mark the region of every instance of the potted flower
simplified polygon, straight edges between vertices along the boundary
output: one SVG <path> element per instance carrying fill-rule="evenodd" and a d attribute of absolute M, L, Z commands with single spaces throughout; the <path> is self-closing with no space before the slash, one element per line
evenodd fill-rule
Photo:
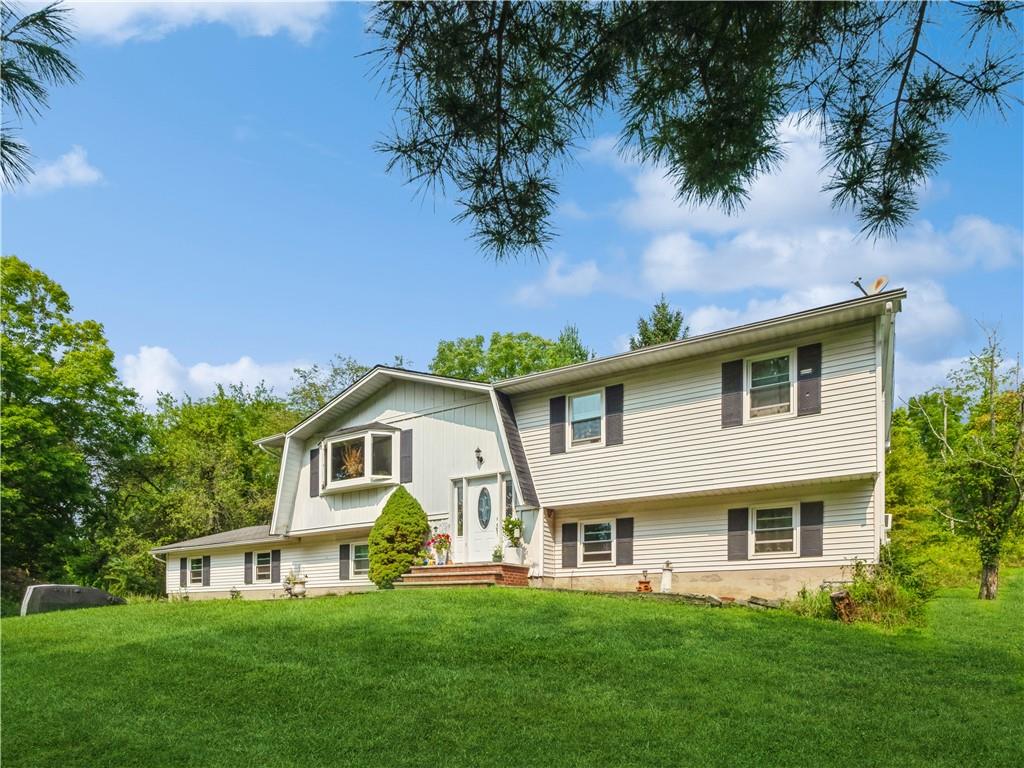
<path fill-rule="evenodd" d="M 297 574 L 291 569 L 283 581 L 283 587 L 285 591 L 290 597 L 297 598 L 305 597 L 307 577 L 301 573 Z"/>
<path fill-rule="evenodd" d="M 451 546 L 451 538 L 449 534 L 445 533 L 437 533 L 428 541 L 428 545 L 432 548 L 436 554 L 437 561 L 437 565 L 445 565 L 448 561 L 448 556 Z"/>
<path fill-rule="evenodd" d="M 515 550 L 515 558 L 521 565 L 524 559 L 523 536 L 523 522 L 519 517 L 505 517 L 502 522 L 502 532 L 508 544 L 509 548 Z"/>

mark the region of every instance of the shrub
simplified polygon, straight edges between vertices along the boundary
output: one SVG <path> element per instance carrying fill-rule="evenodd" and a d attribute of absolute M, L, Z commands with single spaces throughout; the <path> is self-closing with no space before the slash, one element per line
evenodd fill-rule
<path fill-rule="evenodd" d="M 924 616 L 924 605 L 934 592 L 931 583 L 919 567 L 907 558 L 903 550 L 889 546 L 882 549 L 879 564 L 872 566 L 862 561 L 855 562 L 851 569 L 851 582 L 847 588 L 855 605 L 855 621 L 874 623 L 888 628 L 921 623 Z M 796 599 L 786 602 L 786 609 L 798 615 L 822 619 L 836 619 L 828 588 L 812 590 L 805 587 L 798 592 Z"/>
<path fill-rule="evenodd" d="M 399 486 L 391 495 L 374 525 L 368 539 L 370 564 L 369 577 L 380 589 L 391 588 L 393 582 L 414 565 L 430 531 L 426 515 L 418 501 L 404 487 Z"/>

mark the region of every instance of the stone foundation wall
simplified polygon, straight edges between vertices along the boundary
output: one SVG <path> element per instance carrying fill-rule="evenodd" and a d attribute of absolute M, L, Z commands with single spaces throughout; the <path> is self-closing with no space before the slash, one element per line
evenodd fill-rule
<path fill-rule="evenodd" d="M 833 567 L 784 568 L 694 572 L 673 572 L 670 592 L 706 594 L 743 599 L 753 596 L 776 598 L 792 597 L 804 586 L 814 590 L 825 581 L 840 581 L 850 577 L 847 568 Z M 634 592 L 640 576 L 635 574 L 622 575 L 549 577 L 531 579 L 531 585 L 538 587 L 590 591 Z M 661 592 L 661 570 L 649 572 L 652 591 Z"/>

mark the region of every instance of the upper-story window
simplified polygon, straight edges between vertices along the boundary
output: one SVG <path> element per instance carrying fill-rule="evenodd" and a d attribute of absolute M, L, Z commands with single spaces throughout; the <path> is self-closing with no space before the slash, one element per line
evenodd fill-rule
<path fill-rule="evenodd" d="M 393 457 L 395 441 L 391 433 L 376 432 L 372 431 L 330 440 L 326 444 L 327 464 L 326 489 L 339 488 L 371 482 L 387 481 L 393 479 Z"/>
<path fill-rule="evenodd" d="M 747 379 L 748 383 L 748 417 L 752 419 L 761 417 L 793 413 L 793 363 L 795 355 L 788 352 L 780 354 L 750 359 L 748 363 Z"/>
<path fill-rule="evenodd" d="M 568 407 L 571 432 L 571 443 L 575 445 L 600 442 L 602 437 L 603 396 L 601 390 L 597 391 L 574 395 L 568 397 Z"/>

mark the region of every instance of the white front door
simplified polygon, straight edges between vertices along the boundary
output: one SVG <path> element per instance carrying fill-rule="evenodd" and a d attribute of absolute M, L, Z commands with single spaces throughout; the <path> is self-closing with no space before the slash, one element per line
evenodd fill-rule
<path fill-rule="evenodd" d="M 464 518 L 464 531 L 466 535 L 466 562 L 491 562 L 493 551 L 498 543 L 497 527 L 499 523 L 501 504 L 498 495 L 497 477 L 477 478 L 468 480 Z"/>

